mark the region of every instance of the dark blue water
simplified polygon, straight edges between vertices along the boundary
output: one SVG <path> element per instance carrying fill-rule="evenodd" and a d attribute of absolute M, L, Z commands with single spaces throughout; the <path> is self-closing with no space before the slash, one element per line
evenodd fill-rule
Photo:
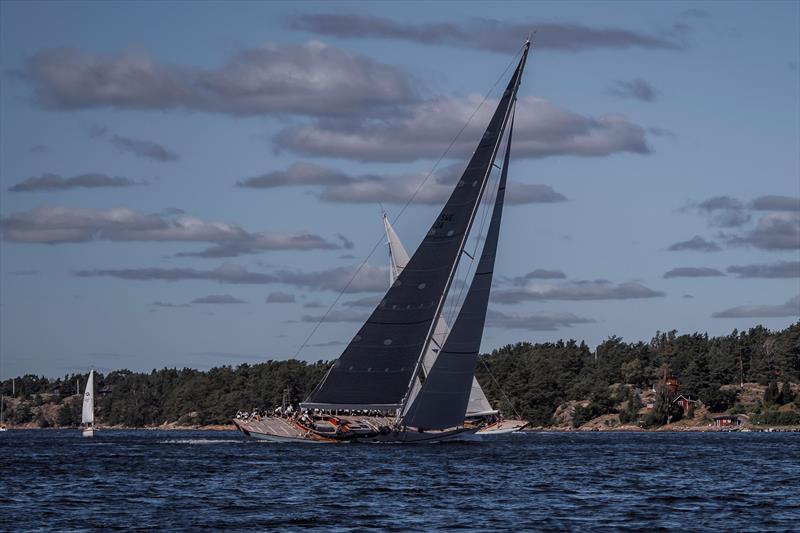
<path fill-rule="evenodd" d="M 336 445 L 284 445 L 245 440 L 232 432 L 146 431 L 100 431 L 94 439 L 82 439 L 78 431 L 10 431 L 0 435 L 0 530 L 65 530 L 132 527 L 148 529 L 302 529 L 340 530 L 374 528 L 394 530 L 429 530 L 451 528 L 486 530 L 580 530 L 661 529 L 778 531 L 800 529 L 800 434 L 538 433 L 513 435 L 493 442 L 414 446 L 342 444 Z"/>

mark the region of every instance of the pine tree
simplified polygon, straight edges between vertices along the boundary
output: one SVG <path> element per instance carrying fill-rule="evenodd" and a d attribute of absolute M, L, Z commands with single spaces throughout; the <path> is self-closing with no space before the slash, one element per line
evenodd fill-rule
<path fill-rule="evenodd" d="M 791 388 L 791 386 L 788 380 L 785 380 L 782 386 L 780 394 L 781 399 L 780 404 L 787 404 L 793 402 L 795 398 L 795 395 Z"/>
<path fill-rule="evenodd" d="M 763 398 L 763 402 L 765 406 L 769 406 L 774 405 L 778 403 L 780 394 L 776 381 L 771 381 L 765 391 Z"/>

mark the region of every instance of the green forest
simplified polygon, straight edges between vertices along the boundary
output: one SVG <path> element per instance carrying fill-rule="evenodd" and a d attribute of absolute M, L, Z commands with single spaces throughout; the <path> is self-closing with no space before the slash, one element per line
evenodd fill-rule
<path fill-rule="evenodd" d="M 737 410 L 737 390 L 721 387 L 728 384 L 757 383 L 767 386 L 763 399 L 752 414 L 767 423 L 800 424 L 800 395 L 794 394 L 790 383 L 800 383 L 800 321 L 781 331 L 771 331 L 761 326 L 717 338 L 699 333 L 679 335 L 674 331 L 657 333 L 649 342 L 627 342 L 613 335 L 594 349 L 573 340 L 534 344 L 526 342 L 508 345 L 481 356 L 475 374 L 492 402 L 509 416 L 517 414 L 535 425 L 549 426 L 559 405 L 572 400 L 589 400 L 575 409 L 575 420 L 584 421 L 609 412 L 619 413 L 620 420 L 635 418 L 639 406 L 631 391 L 660 385 L 666 377 L 678 379 L 680 386 L 676 393 L 660 386 L 655 408 L 646 425 L 657 425 L 676 415 L 672 401 L 677 393 L 699 400 L 711 412 L 731 412 Z M 289 389 L 293 402 L 302 401 L 322 378 L 332 362 L 270 361 L 263 364 L 215 367 L 207 371 L 167 368 L 144 373 L 121 370 L 96 375 L 97 416 L 101 424 L 140 427 L 176 423 L 180 425 L 225 424 L 239 410 L 270 408 L 280 404 L 284 389 Z M 74 374 L 55 379 L 26 375 L 2 381 L 6 421 L 15 425 L 33 423 L 41 427 L 78 425 L 80 414 L 80 396 L 75 392 L 86 383 L 88 374 Z M 44 416 L 49 405 L 51 417 Z M 780 405 L 791 407 L 778 412 Z"/>

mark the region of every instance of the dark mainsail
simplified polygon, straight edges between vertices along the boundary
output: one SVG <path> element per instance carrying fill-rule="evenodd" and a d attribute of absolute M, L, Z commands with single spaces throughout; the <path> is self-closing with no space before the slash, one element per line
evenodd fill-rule
<path fill-rule="evenodd" d="M 479 262 L 466 296 L 455 322 L 426 379 L 415 399 L 403 417 L 403 425 L 424 429 L 444 429 L 458 426 L 463 423 L 468 404 L 484 327 L 492 281 L 505 193 L 513 128 L 513 117 L 507 139 L 502 170 L 490 223 Z"/>
<path fill-rule="evenodd" d="M 301 406 L 308 408 L 337 409 L 395 409 L 402 405 L 440 312 L 486 185 L 519 85 L 529 48 L 526 43 L 522 56 L 482 138 L 459 182 L 420 245 L 392 286 L 333 366 L 325 378 Z"/>

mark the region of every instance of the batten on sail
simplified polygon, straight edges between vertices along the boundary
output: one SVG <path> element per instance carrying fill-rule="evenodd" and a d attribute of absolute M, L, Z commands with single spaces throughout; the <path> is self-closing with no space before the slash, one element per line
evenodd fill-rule
<path fill-rule="evenodd" d="M 441 430 L 461 425 L 469 405 L 471 388 L 483 333 L 492 281 L 506 186 L 513 128 L 513 118 L 507 138 L 504 160 L 490 223 L 479 262 L 466 296 L 448 337 L 419 392 L 403 418 L 403 425 L 424 429 Z"/>
<path fill-rule="evenodd" d="M 371 409 L 392 410 L 407 407 L 417 382 L 424 355 L 435 334 L 436 326 L 461 257 L 463 248 L 473 223 L 513 105 L 530 45 L 526 44 L 521 58 L 471 159 L 449 198 L 416 251 L 399 273 L 387 293 L 318 386 L 301 406 L 308 408 L 339 409 Z"/>

